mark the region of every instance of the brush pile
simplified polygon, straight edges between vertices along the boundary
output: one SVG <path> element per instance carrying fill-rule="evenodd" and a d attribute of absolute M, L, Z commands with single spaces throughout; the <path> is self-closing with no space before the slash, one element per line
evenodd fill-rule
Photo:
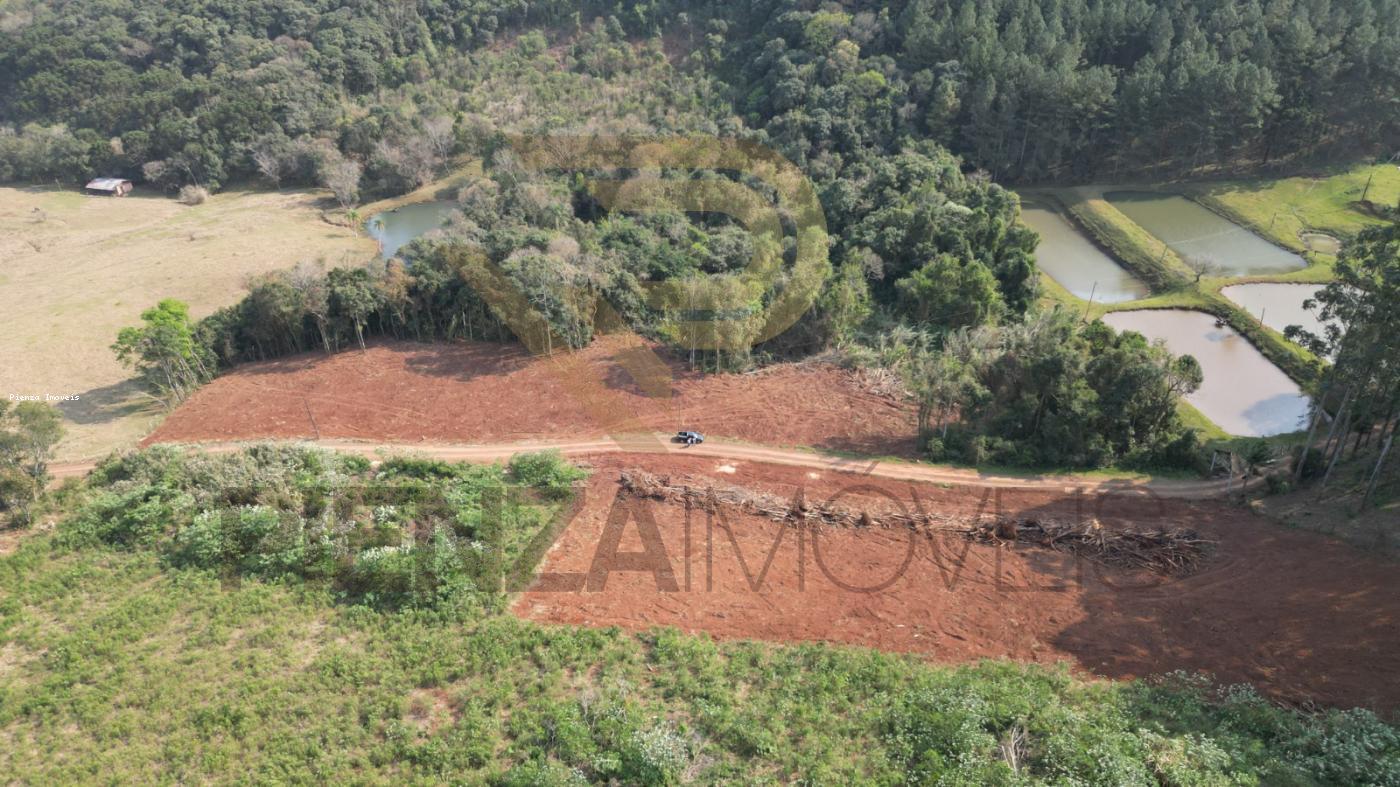
<path fill-rule="evenodd" d="M 832 503 L 810 503 L 800 496 L 789 499 L 736 486 L 706 481 L 702 483 L 673 483 L 669 476 L 660 476 L 638 470 L 623 470 L 619 483 L 624 492 L 634 497 L 681 504 L 712 513 L 729 509 L 786 523 L 858 528 L 863 527 L 906 528 L 923 533 L 954 533 L 982 543 L 999 544 L 1017 542 L 1082 556 L 1110 565 L 1134 569 L 1145 569 L 1168 575 L 1184 575 L 1197 569 L 1213 548 L 1214 542 L 1187 528 L 1142 530 L 1104 528 L 1098 521 L 1067 522 L 1041 517 L 1022 518 L 988 514 L 971 517 L 959 517 L 923 511 L 856 509 Z"/>

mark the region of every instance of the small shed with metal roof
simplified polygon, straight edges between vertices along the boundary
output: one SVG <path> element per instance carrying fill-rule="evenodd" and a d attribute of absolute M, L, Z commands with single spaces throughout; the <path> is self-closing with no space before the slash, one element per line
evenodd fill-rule
<path fill-rule="evenodd" d="M 132 192 L 133 186 L 132 181 L 116 178 L 97 178 L 90 181 L 85 187 L 85 191 L 90 194 L 123 197 Z"/>

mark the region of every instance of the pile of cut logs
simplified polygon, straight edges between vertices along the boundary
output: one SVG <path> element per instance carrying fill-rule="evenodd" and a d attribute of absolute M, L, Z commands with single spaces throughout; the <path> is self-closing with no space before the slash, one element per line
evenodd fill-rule
<path fill-rule="evenodd" d="M 843 527 L 900 527 L 928 533 L 955 533 L 979 542 L 998 544 L 1016 542 L 1079 555 L 1110 565 L 1149 570 L 1178 576 L 1198 569 L 1216 543 L 1187 528 L 1141 530 L 1105 527 L 1097 521 L 1066 522 L 1044 517 L 1012 517 L 1000 515 L 955 516 L 923 511 L 856 509 L 831 503 L 811 503 L 798 495 L 791 499 L 707 480 L 682 479 L 675 483 L 671 478 L 633 469 L 622 471 L 619 483 L 624 492 L 634 497 L 676 503 L 711 512 L 726 508 L 786 523 Z"/>

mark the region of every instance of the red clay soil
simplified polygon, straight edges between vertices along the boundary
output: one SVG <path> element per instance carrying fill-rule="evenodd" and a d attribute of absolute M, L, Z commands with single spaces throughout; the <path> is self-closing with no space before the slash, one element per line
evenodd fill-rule
<path fill-rule="evenodd" d="M 1140 677 L 1180 669 L 1213 673 L 1221 683 L 1248 682 L 1280 700 L 1391 711 L 1400 708 L 1400 606 L 1394 565 L 1315 534 L 1289 530 L 1230 504 L 1146 500 L 1140 496 L 1077 498 L 1058 493 L 921 486 L 829 472 L 685 457 L 596 456 L 586 503 L 545 559 L 540 580 L 514 603 L 516 614 L 539 621 L 639 629 L 665 625 L 724 638 L 827 641 L 918 653 L 944 663 L 999 657 L 1030 662 L 1068 661 L 1081 671 L 1112 678 Z M 683 505 L 630 501 L 617 552 L 644 553 L 643 510 L 654 520 L 676 590 L 657 589 L 666 578 L 632 567 L 661 565 L 634 558 L 594 563 L 616 498 L 618 472 L 625 467 L 708 478 L 787 496 L 801 486 L 808 501 L 828 499 L 846 487 L 843 506 L 886 494 L 907 505 L 957 515 L 985 511 L 1066 518 L 1095 516 L 1107 527 L 1188 526 L 1220 542 L 1204 569 L 1184 579 L 1123 572 L 1040 548 L 973 544 L 956 535 L 926 537 L 898 529 L 824 530 L 803 537 L 769 519 L 732 512 L 710 524 L 701 510 L 690 513 L 688 553 Z"/>
<path fill-rule="evenodd" d="M 909 403 L 865 391 L 851 372 L 820 364 L 781 365 L 753 374 L 709 375 L 690 372 L 676 359 L 654 368 L 633 377 L 638 351 L 619 337 L 600 337 L 578 355 L 585 377 L 602 388 L 609 400 L 600 413 L 563 381 L 554 362 L 533 358 L 518 346 L 487 343 L 424 344 L 395 342 L 372 345 L 366 353 L 350 351 L 331 356 L 316 353 L 242 366 L 209 383 L 173 413 L 145 443 L 218 441 L 273 438 L 342 438 L 397 442 L 499 442 L 537 438 L 601 436 L 620 424 L 628 431 L 689 429 L 771 445 L 804 446 L 887 455 L 910 455 L 914 448 L 915 412 Z"/>

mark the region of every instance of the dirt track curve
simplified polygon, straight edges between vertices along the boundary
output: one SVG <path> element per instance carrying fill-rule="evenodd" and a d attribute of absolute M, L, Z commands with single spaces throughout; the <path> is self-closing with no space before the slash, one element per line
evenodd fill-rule
<path fill-rule="evenodd" d="M 373 457 L 396 454 L 415 454 L 443 460 L 485 463 L 504 460 L 520 452 L 554 450 L 570 456 L 597 454 L 674 454 L 818 469 L 899 480 L 1005 489 L 1131 493 L 1170 498 L 1198 499 L 1225 495 L 1231 488 L 1230 481 L 1141 480 L 1068 476 L 1004 476 L 942 466 L 883 460 L 846 457 L 801 450 L 768 447 L 712 438 L 700 445 L 689 447 L 669 442 L 669 434 L 642 434 L 617 437 L 569 441 L 535 441 L 475 444 L 423 443 L 386 443 L 329 439 L 297 442 L 336 451 Z M 97 465 L 92 461 L 50 465 L 50 473 L 57 479 L 83 476 Z M 164 443 L 172 445 L 185 445 L 216 453 L 235 451 L 253 443 L 243 442 Z"/>

